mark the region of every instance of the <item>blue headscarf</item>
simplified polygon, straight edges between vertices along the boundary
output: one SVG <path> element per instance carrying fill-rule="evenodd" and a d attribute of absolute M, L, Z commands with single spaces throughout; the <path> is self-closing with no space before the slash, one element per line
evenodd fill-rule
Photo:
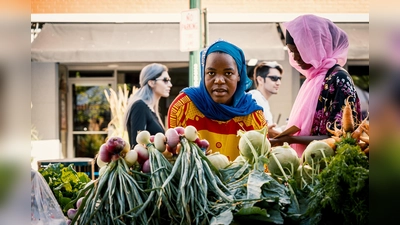
<path fill-rule="evenodd" d="M 245 116 L 257 110 L 262 110 L 262 107 L 258 106 L 251 96 L 245 92 L 252 84 L 252 81 L 248 78 L 246 70 L 246 64 L 244 54 L 242 50 L 236 46 L 223 40 L 219 40 L 201 52 L 201 81 L 199 87 L 191 87 L 183 89 L 182 91 L 187 94 L 199 110 L 208 118 L 221 121 L 226 121 L 237 116 Z M 240 79 L 238 83 L 237 88 L 233 96 L 233 103 L 231 106 L 214 102 L 214 101 L 209 94 L 205 86 L 204 75 L 204 69 L 207 56 L 214 52 L 223 52 L 232 56 L 235 61 L 239 71 Z"/>

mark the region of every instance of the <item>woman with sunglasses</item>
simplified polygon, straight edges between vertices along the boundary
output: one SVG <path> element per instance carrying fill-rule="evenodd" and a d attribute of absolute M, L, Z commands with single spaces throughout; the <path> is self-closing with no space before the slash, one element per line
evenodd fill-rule
<path fill-rule="evenodd" d="M 272 114 L 270 110 L 270 106 L 268 101 L 271 96 L 278 93 L 279 88 L 281 84 L 282 75 L 283 71 L 282 66 L 276 62 L 260 62 L 254 69 L 253 77 L 256 87 L 256 89 L 248 91 L 252 96 L 252 98 L 256 100 L 257 104 L 263 107 L 264 112 L 264 116 L 267 121 L 268 125 L 268 136 L 273 137 L 281 133 L 281 129 L 277 128 L 275 123 L 274 123 Z"/>
<path fill-rule="evenodd" d="M 237 130 L 247 130 L 260 129 L 266 125 L 262 110 L 245 90 L 251 85 L 251 80 L 247 77 L 245 57 L 243 51 L 236 46 L 223 40 L 219 40 L 206 49 L 202 51 L 201 64 L 201 80 L 199 86 L 186 88 L 180 93 L 170 105 L 168 113 L 168 127 L 186 126 L 191 125 L 195 127 L 199 133 L 200 138 L 209 141 L 211 150 L 220 152 L 233 160 L 239 155 L 238 145 L 239 141 L 237 134 Z"/>
<path fill-rule="evenodd" d="M 134 95 L 129 98 L 128 105 L 128 109 L 125 116 L 125 121 L 131 147 L 137 145 L 136 138 L 138 131 L 146 130 L 150 132 L 150 134 L 154 135 L 159 132 L 165 133 L 165 128 L 159 112 L 159 101 L 161 97 L 167 98 L 170 94 L 170 90 L 172 86 L 171 79 L 168 73 L 168 68 L 164 65 L 156 63 L 148 64 L 141 70 L 139 78 L 140 87 Z"/>
<path fill-rule="evenodd" d="M 313 140 L 319 140 L 327 138 L 329 134 L 326 128 L 327 123 L 332 129 L 335 123 L 339 128 L 342 115 L 342 109 L 347 98 L 349 100 L 353 110 L 353 117 L 356 122 L 360 121 L 361 117 L 360 104 L 352 78 L 342 67 L 346 63 L 349 44 L 347 34 L 331 21 L 327 19 L 313 15 L 302 15 L 291 21 L 283 24 L 286 28 L 286 40 L 290 65 L 306 77 L 306 78 L 300 89 L 290 114 L 287 126 L 297 125 L 301 130 L 293 136 L 285 136 L 277 140 L 271 139 L 271 144 L 287 142 L 297 151 L 299 157 L 301 156 L 306 146 Z"/>

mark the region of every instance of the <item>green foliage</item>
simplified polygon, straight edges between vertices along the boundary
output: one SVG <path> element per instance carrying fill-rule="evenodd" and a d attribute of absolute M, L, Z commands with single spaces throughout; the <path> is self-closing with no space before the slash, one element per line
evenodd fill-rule
<path fill-rule="evenodd" d="M 338 144 L 336 155 L 331 160 L 330 165 L 320 173 L 317 178 L 317 182 L 309 196 L 309 205 L 306 214 L 310 224 L 367 224 L 369 215 L 369 166 L 368 157 L 360 150 L 359 146 L 349 144 L 349 140 L 345 140 Z"/>
<path fill-rule="evenodd" d="M 75 208 L 71 203 L 70 205 L 71 200 L 76 198 L 79 191 L 91 180 L 86 173 L 82 172 L 77 172 L 73 169 L 73 165 L 71 164 L 67 167 L 60 163 L 55 164 L 51 164 L 44 168 L 40 168 L 39 171 L 44 178 L 48 184 L 61 208 L 65 216 L 69 208 Z"/>

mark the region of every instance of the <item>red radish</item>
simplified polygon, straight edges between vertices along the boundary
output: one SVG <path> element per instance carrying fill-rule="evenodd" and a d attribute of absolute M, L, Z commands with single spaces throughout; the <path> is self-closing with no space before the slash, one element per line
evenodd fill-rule
<path fill-rule="evenodd" d="M 150 135 L 151 136 L 149 132 L 145 130 L 139 132 L 136 138 L 137 143 L 142 145 L 145 146 L 150 143 L 151 143 L 150 139 Z"/>
<path fill-rule="evenodd" d="M 183 127 L 179 126 L 174 128 L 180 136 L 183 136 L 184 134 L 185 129 Z"/>
<path fill-rule="evenodd" d="M 198 137 L 197 137 L 194 142 L 199 146 L 200 146 L 200 140 L 202 140 Z"/>
<path fill-rule="evenodd" d="M 149 157 L 149 153 L 147 149 L 142 145 L 141 144 L 137 144 L 137 146 L 136 144 L 133 150 L 135 150 L 138 154 L 138 159 L 137 159 L 140 164 L 144 163 L 144 161 L 146 161 Z"/>
<path fill-rule="evenodd" d="M 174 128 L 171 128 L 167 129 L 165 133 L 166 141 L 166 142 L 169 146 L 173 148 L 176 147 L 180 140 L 179 135 L 175 129 Z"/>
<path fill-rule="evenodd" d="M 198 134 L 197 130 L 194 126 L 190 125 L 185 128 L 185 136 L 188 140 L 193 142 L 194 141 L 195 141 L 198 136 Z"/>
<path fill-rule="evenodd" d="M 203 150 L 207 150 L 209 146 L 209 142 L 205 139 L 201 139 L 203 140 L 200 140 L 198 146 Z"/>
<path fill-rule="evenodd" d="M 99 168 L 103 167 L 107 165 L 108 164 L 100 159 L 100 155 L 97 155 L 96 160 L 96 162 Z M 109 154 L 108 151 L 107 154 Z"/>
<path fill-rule="evenodd" d="M 150 138 L 150 142 L 154 143 L 154 141 L 155 135 L 151 135 Z"/>
<path fill-rule="evenodd" d="M 122 156 L 120 157 L 125 157 L 125 154 L 129 152 L 131 150 L 130 146 L 126 141 L 124 147 L 122 150 L 119 154 Z"/>
<path fill-rule="evenodd" d="M 105 143 L 101 145 L 99 151 L 99 156 L 100 160 L 106 163 L 110 162 L 111 160 L 111 156 L 112 156 L 110 152 L 108 151 L 107 146 Z"/>
<path fill-rule="evenodd" d="M 80 206 L 82 202 L 82 201 L 84 198 L 85 197 L 81 197 L 81 199 L 80 197 L 76 203 L 76 206 L 78 210 Z"/>
<path fill-rule="evenodd" d="M 146 173 L 150 173 L 151 171 L 150 166 L 150 162 L 151 161 L 147 160 L 143 163 L 142 170 L 142 172 Z"/>
<path fill-rule="evenodd" d="M 134 150 L 130 150 L 125 156 L 124 159 L 127 165 L 128 166 L 130 167 L 134 165 L 138 159 L 138 152 Z"/>
<path fill-rule="evenodd" d="M 166 138 L 164 134 L 162 133 L 157 133 L 154 138 L 154 145 L 155 147 L 158 151 L 163 152 L 166 150 Z"/>
<path fill-rule="evenodd" d="M 77 212 L 77 209 L 70 208 L 67 212 L 68 217 L 69 219 L 73 219 L 75 216 Z"/>
<path fill-rule="evenodd" d="M 177 146 L 173 148 L 171 147 L 167 144 L 166 146 L 166 150 L 169 152 L 173 153 L 174 155 L 178 153 L 176 151 L 177 147 Z"/>
<path fill-rule="evenodd" d="M 113 161 L 117 161 L 120 157 L 120 155 L 118 154 L 113 154 L 111 157 L 112 162 Z"/>
<path fill-rule="evenodd" d="M 120 137 L 112 137 L 108 139 L 106 143 L 108 151 L 111 153 L 115 154 L 119 154 L 124 148 L 126 144 L 126 142 Z"/>

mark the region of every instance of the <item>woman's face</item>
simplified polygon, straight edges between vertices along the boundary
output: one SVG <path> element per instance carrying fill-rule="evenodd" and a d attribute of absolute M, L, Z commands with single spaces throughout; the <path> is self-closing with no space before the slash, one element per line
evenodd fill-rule
<path fill-rule="evenodd" d="M 313 66 L 310 64 L 305 63 L 302 58 L 296 46 L 291 44 L 287 44 L 287 46 L 294 60 L 299 66 L 301 69 L 306 70 L 307 70 Z"/>
<path fill-rule="evenodd" d="M 238 83 L 240 80 L 240 78 L 235 60 L 228 54 L 215 52 L 208 55 L 206 60 L 205 69 L 205 84 L 207 91 L 213 100 L 218 103 L 229 105 L 231 105 L 233 101 L 233 96 L 237 88 Z"/>
<path fill-rule="evenodd" d="M 156 96 L 165 97 L 169 97 L 171 87 L 172 87 L 171 79 L 167 71 L 164 71 L 159 77 L 155 79 L 153 89 L 153 91 Z"/>

